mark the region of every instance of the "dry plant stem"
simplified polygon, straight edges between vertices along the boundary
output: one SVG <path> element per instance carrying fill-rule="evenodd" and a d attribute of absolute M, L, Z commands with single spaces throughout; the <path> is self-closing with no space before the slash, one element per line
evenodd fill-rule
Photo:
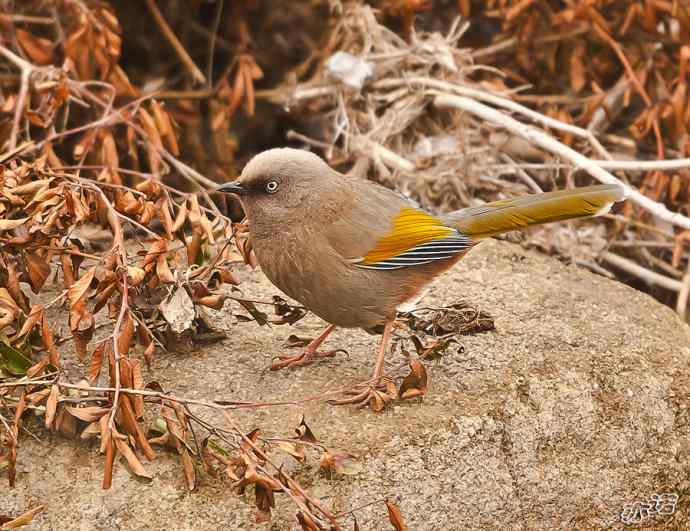
<path fill-rule="evenodd" d="M 637 171 L 651 171 L 658 170 L 663 171 L 690 168 L 690 158 L 684 158 L 680 159 L 652 160 L 641 161 L 641 160 L 624 161 L 614 160 L 592 160 L 593 163 L 605 169 L 610 170 Z"/>
<path fill-rule="evenodd" d="M 610 160 L 592 159 L 592 163 L 597 165 L 606 170 L 636 171 L 652 171 L 656 170 L 663 171 L 682 169 L 690 168 L 690 158 L 683 158 L 679 159 L 649 160 Z M 487 165 L 487 167 L 497 171 L 516 168 L 527 170 L 569 169 L 573 168 L 573 164 L 561 163 L 515 163 L 513 164 L 497 164 Z"/>
<path fill-rule="evenodd" d="M 687 322 L 687 315 L 688 301 L 690 297 L 690 260 L 687 266 L 686 272 L 681 282 L 681 288 L 677 300 L 676 310 L 682 320 Z"/>
<path fill-rule="evenodd" d="M 537 182 L 508 155 L 502 153 L 501 157 L 503 160 L 509 162 L 511 167 L 515 169 L 517 174 L 527 185 L 534 193 L 542 193 L 543 191 Z"/>
<path fill-rule="evenodd" d="M 311 402 L 327 401 L 328 397 L 339 395 L 353 386 L 344 386 L 338 389 L 330 389 L 301 399 L 290 401 L 262 402 L 231 401 L 225 400 L 208 401 L 174 396 L 170 394 L 142 389 L 120 388 L 120 393 L 142 396 L 160 400 L 169 400 L 183 404 L 200 406 L 218 410 L 231 409 L 256 409 L 268 407 L 287 406 L 294 406 Z M 53 379 L 40 378 L 42 379 L 23 379 L 16 381 L 4 383 L 0 383 L 0 388 L 9 388 L 25 386 L 48 385 L 57 385 L 61 388 L 78 390 L 86 392 L 111 393 L 116 391 L 116 387 L 102 387 L 86 386 L 57 381 Z M 380 376 L 382 377 L 392 377 L 399 371 L 409 365 L 407 361 Z M 356 385 L 362 386 L 374 383 L 381 378 L 372 378 Z M 104 402 L 108 398 L 103 397 Z"/>
<path fill-rule="evenodd" d="M 206 84 L 206 78 L 194 62 L 166 21 L 156 4 L 155 0 L 146 0 L 147 6 L 164 36 L 171 45 L 193 79 L 200 84 Z"/>
<path fill-rule="evenodd" d="M 120 362 L 121 354 L 119 351 L 118 341 L 125 315 L 128 309 L 128 297 L 127 268 L 128 260 L 124 241 L 122 228 L 116 210 L 102 191 L 98 190 L 100 197 L 107 209 L 107 218 L 110 226 L 113 232 L 113 242 L 112 251 L 118 255 L 120 264 L 122 284 L 121 303 L 119 312 L 112 335 L 115 372 L 115 387 L 113 401 L 108 422 L 110 429 L 115 429 L 115 417 L 117 412 L 119 401 L 119 396 L 121 391 L 120 372 Z"/>
<path fill-rule="evenodd" d="M 544 115 L 505 97 L 486 91 L 426 77 L 413 76 L 409 78 L 383 80 L 373 84 L 371 88 L 393 88 L 403 86 L 415 86 L 425 89 L 437 90 L 443 93 L 450 93 L 486 102 L 499 107 L 521 114 L 546 127 L 552 128 L 587 140 L 600 155 L 608 159 L 612 158 L 592 133 L 580 127 L 562 122 L 558 120 Z"/>
<path fill-rule="evenodd" d="M 683 286 L 682 282 L 665 276 L 645 268 L 632 261 L 607 251 L 600 254 L 600 258 L 605 262 L 615 267 L 639 278 L 648 284 L 662 287 L 671 291 L 680 292 Z"/>
<path fill-rule="evenodd" d="M 30 77 L 35 68 L 35 66 L 21 58 L 5 47 L 0 45 L 0 54 L 4 55 L 7 59 L 18 67 L 21 72 L 21 79 L 20 90 L 15 105 L 15 109 L 12 128 L 9 140 L 9 151 L 16 149 L 21 120 L 29 89 L 30 81 Z"/>
<path fill-rule="evenodd" d="M 440 108 L 454 108 L 474 114 L 482 119 L 500 126 L 535 145 L 560 156 L 586 171 L 600 182 L 620 185 L 625 191 L 626 197 L 659 218 L 675 225 L 690 229 L 690 218 L 668 210 L 666 206 L 651 199 L 630 186 L 624 183 L 586 157 L 542 131 L 518 121 L 504 113 L 467 97 L 449 95 L 445 94 L 436 97 L 434 101 L 435 105 Z"/>

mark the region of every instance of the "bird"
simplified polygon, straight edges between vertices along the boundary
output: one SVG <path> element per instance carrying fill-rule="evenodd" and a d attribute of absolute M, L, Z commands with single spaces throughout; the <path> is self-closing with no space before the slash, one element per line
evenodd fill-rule
<path fill-rule="evenodd" d="M 437 215 L 423 208 L 410 198 L 365 178 L 343 174 L 330 167 L 322 158 L 310 151 L 290 148 L 273 148 L 257 154 L 246 164 L 237 180 L 221 184 L 215 191 L 236 194 L 247 218 L 250 243 L 263 273 L 280 290 L 329 324 L 299 355 L 279 357 L 271 369 L 302 366 L 324 357 L 333 356 L 335 351 L 320 351 L 319 347 L 336 327 L 382 331 L 372 377 L 367 383 L 349 389 L 343 398 L 332 401 L 337 404 L 375 405 L 385 396 L 384 365 L 386 352 L 397 313 L 412 308 L 435 278 L 454 265 L 482 240 L 500 233 L 556 221 L 594 216 L 608 212 L 613 203 L 624 200 L 624 188 L 614 183 L 534 194 L 500 200 Z"/>

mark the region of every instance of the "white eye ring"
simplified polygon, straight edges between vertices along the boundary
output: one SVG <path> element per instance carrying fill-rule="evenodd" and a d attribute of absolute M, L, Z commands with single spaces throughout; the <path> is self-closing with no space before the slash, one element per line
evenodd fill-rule
<path fill-rule="evenodd" d="M 269 193 L 275 193 L 277 190 L 279 186 L 278 182 L 274 180 L 271 180 L 267 182 L 265 186 L 265 190 Z"/>

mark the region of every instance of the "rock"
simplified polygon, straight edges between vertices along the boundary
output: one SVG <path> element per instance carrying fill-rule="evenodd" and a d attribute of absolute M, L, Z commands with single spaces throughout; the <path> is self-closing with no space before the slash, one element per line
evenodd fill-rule
<path fill-rule="evenodd" d="M 397 403 L 382 414 L 312 403 L 300 407 L 236 413 L 236 420 L 248 431 L 256 426 L 269 435 L 290 435 L 303 412 L 316 436 L 329 446 L 360 455 L 362 470 L 358 475 L 329 479 L 317 473 L 317 457 L 299 469 L 299 477 L 338 512 L 384 497 L 398 502 L 410 530 L 469 529 L 603 529 L 618 523 L 625 507 L 660 493 L 676 493 L 680 498 L 664 521 L 686 530 L 688 520 L 689 480 L 690 331 L 670 309 L 631 288 L 508 243 L 489 240 L 434 285 L 425 302 L 435 305 L 466 299 L 495 317 L 496 331 L 458 338 L 462 349 L 453 346 L 429 370 L 429 391 L 425 400 Z M 0 495 L 0 514 L 15 513 L 43 502 L 47 507 L 29 529 L 267 529 L 253 524 L 252 500 L 238 497 L 217 480 L 206 479 L 195 493 L 185 494 L 180 464 L 167 453 L 147 466 L 155 476 L 151 484 L 136 482 L 119 463 L 111 491 L 100 491 L 102 460 L 96 449 L 43 434 L 43 443 L 23 436 L 19 450 L 20 474 L 17 487 Z M 310 317 L 294 327 L 259 328 L 252 323 L 238 323 L 227 342 L 207 347 L 192 356 L 175 356 L 175 363 L 150 375 L 170 390 L 193 381 L 199 399 L 288 399 L 312 395 L 330 384 L 366 379 L 372 367 L 376 339 L 360 331 L 337 331 L 328 344 L 347 348 L 350 358 L 340 357 L 300 370 L 265 374 L 264 370 L 289 334 L 314 335 L 322 324 Z M 362 529 L 390 529 L 385 506 L 379 502 L 356 512 Z M 267 298 L 275 291 L 259 273 L 245 274 L 243 289 L 247 298 Z M 295 529 L 294 508 L 284 496 L 278 495 L 274 529 Z M 52 449 L 49 462 L 42 454 L 48 444 Z M 200 410 L 206 418 L 222 422 L 212 413 Z"/>

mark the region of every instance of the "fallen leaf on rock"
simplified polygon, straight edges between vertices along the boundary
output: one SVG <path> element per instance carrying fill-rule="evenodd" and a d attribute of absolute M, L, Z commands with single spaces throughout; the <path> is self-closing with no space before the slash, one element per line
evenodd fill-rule
<path fill-rule="evenodd" d="M 410 368 L 410 372 L 403 380 L 398 391 L 398 395 L 400 399 L 406 399 L 424 396 L 427 390 L 427 375 L 425 366 L 419 360 L 413 360 L 409 362 Z"/>
<path fill-rule="evenodd" d="M 184 287 L 178 286 L 172 296 L 161 304 L 161 311 L 164 318 L 168 323 L 173 332 L 180 334 L 186 330 L 190 329 L 195 317 L 194 303 Z"/>

